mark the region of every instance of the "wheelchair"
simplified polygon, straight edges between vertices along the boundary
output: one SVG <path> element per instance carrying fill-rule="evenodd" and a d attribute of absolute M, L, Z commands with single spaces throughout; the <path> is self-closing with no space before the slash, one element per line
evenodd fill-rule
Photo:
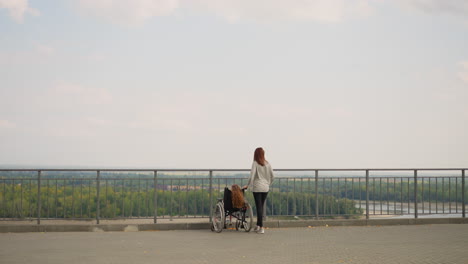
<path fill-rule="evenodd" d="M 233 208 L 231 197 L 233 193 L 225 186 L 224 193 L 224 198 L 218 198 L 218 202 L 216 204 L 213 209 L 213 213 L 211 217 L 212 222 L 211 229 L 213 231 L 219 233 L 226 229 L 234 224 L 237 231 L 242 228 L 246 232 L 250 232 L 253 224 L 253 212 L 251 207 L 249 203 L 245 201 L 244 207 L 240 208 Z M 235 219 L 235 223 L 233 223 L 233 218 Z M 241 190 L 244 192 L 244 189 Z"/>

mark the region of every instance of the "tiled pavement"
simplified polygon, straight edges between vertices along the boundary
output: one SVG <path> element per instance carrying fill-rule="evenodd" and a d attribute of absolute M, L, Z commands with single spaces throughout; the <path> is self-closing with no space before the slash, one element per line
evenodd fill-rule
<path fill-rule="evenodd" d="M 439 224 L 435 225 L 371 226 L 360 227 L 356 226 L 332 227 L 288 228 L 269 228 L 264 235 L 232 230 L 225 230 L 219 234 L 206 230 L 127 232 L 81 232 L 53 233 L 10 233 L 0 234 L 0 263 L 68 263 L 232 263 L 368 263 L 468 263 L 468 224 Z"/>

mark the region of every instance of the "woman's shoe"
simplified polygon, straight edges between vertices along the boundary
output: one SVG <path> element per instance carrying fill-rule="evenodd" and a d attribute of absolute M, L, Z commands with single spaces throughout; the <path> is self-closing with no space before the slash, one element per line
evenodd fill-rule
<path fill-rule="evenodd" d="M 263 227 L 261 227 L 259 231 L 256 233 L 260 234 L 264 234 L 265 232 Z"/>
<path fill-rule="evenodd" d="M 260 226 L 256 226 L 253 231 L 256 232 L 257 232 L 262 228 Z"/>

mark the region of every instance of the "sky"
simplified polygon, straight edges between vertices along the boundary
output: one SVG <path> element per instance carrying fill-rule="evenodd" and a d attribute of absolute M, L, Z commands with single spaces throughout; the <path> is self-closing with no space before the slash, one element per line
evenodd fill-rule
<path fill-rule="evenodd" d="M 132 168 L 250 168 L 255 148 L 263 147 L 273 168 L 468 168 L 468 0 L 237 0 L 0 0 L 0 165 L 6 166 Z"/>

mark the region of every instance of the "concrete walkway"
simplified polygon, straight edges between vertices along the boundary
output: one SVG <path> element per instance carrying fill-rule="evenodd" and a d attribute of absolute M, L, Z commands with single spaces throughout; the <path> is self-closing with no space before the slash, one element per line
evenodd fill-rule
<path fill-rule="evenodd" d="M 11 233 L 0 234 L 0 263 L 68 263 L 186 263 L 266 263 L 270 264 L 281 263 L 399 263 L 468 263 L 468 224 L 438 224 L 434 225 L 371 226 L 314 227 L 308 228 L 269 228 L 264 235 L 231 230 L 225 230 L 219 234 L 206 230 L 188 230 L 133 232 L 97 232 Z"/>

